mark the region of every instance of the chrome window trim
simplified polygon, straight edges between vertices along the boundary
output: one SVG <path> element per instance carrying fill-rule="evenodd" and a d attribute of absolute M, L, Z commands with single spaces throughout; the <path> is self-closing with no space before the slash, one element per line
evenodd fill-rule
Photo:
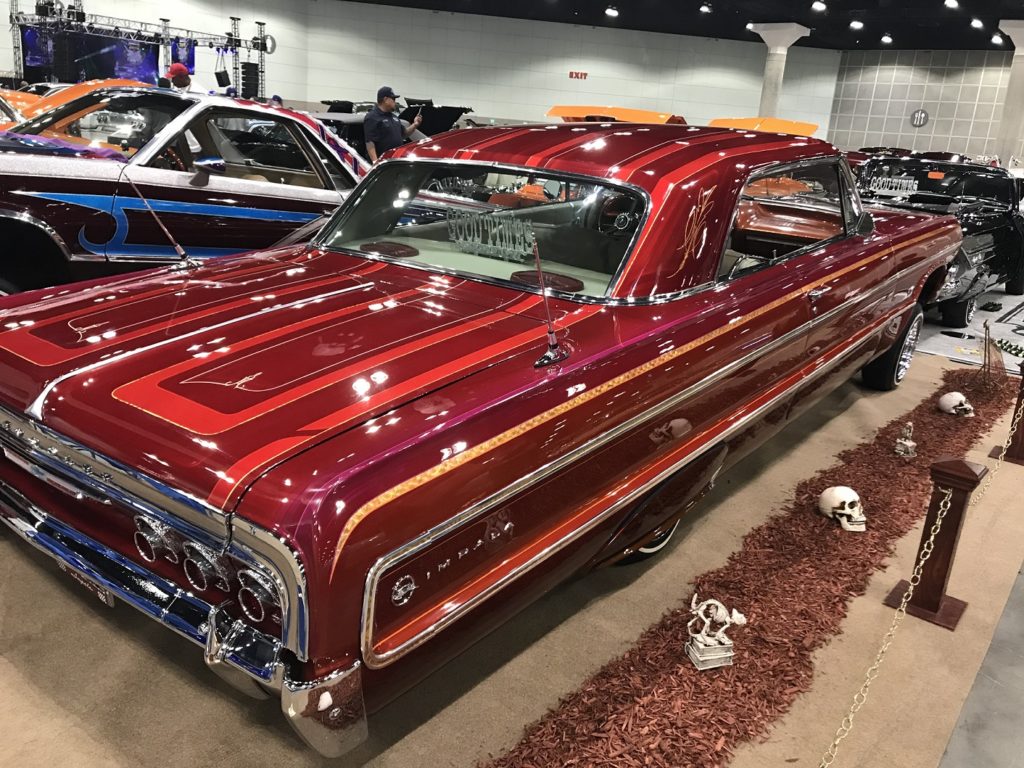
<path fill-rule="evenodd" d="M 278 587 L 282 602 L 282 640 L 299 658 L 305 660 L 308 649 L 308 592 L 304 567 L 299 557 L 284 540 L 270 532 L 144 474 L 57 433 L 39 422 L 0 406 L 0 444 L 5 452 L 16 452 L 22 460 L 30 462 L 88 495 L 106 497 L 134 514 L 141 514 L 154 518 L 178 531 L 188 538 L 235 557 L 266 572 Z M 57 488 L 67 494 L 66 486 L 62 484 Z"/>
<path fill-rule="evenodd" d="M 567 465 L 648 419 L 653 418 L 682 400 L 714 384 L 740 364 L 766 353 L 772 345 L 756 351 L 614 429 L 605 440 L 602 435 L 487 498 L 377 560 L 368 573 L 364 591 L 360 636 L 363 659 L 369 669 L 379 669 L 387 666 L 426 642 L 488 598 L 591 530 L 617 511 L 722 441 L 734 435 L 756 417 L 776 406 L 780 401 L 833 368 L 859 349 L 895 318 L 906 313 L 908 308 L 903 305 L 870 326 L 860 338 L 823 365 L 758 408 L 744 415 L 713 441 L 698 447 L 651 480 L 622 497 L 574 530 L 518 567 L 501 580 L 448 613 L 438 622 L 399 646 L 383 654 L 378 654 L 373 651 L 374 601 L 382 575 L 396 564 L 428 548 L 449 533 Z M 805 325 L 772 342 L 776 345 L 791 340 L 797 331 L 803 332 Z M 822 322 L 835 312 L 829 312 L 812 322 Z"/>
<path fill-rule="evenodd" d="M 611 275 L 603 296 L 580 295 L 547 288 L 546 295 L 578 303 L 611 305 L 620 304 L 635 305 L 641 303 L 641 299 L 613 297 L 624 268 L 635 256 L 635 248 L 642 233 L 649 223 L 654 208 L 650 192 L 640 186 L 621 180 L 553 169 L 507 163 L 450 158 L 402 157 L 381 162 L 368 172 L 324 225 L 310 246 L 330 251 L 348 253 L 357 257 L 400 265 L 414 269 L 457 277 L 471 281 L 511 288 L 521 292 L 540 294 L 542 289 L 522 284 L 385 256 L 379 254 L 371 256 L 362 252 L 325 245 L 325 240 L 328 232 L 361 194 L 363 186 L 378 172 L 378 168 L 398 164 L 421 164 L 474 166 L 530 174 L 548 174 L 585 183 L 616 187 L 640 196 L 644 205 L 644 212 L 615 273 Z"/>
<path fill-rule="evenodd" d="M 4 219 L 17 221 L 34 227 L 40 230 L 49 237 L 60 250 L 62 254 L 66 259 L 71 260 L 75 258 L 72 254 L 66 243 L 59 233 L 51 226 L 45 222 L 27 213 L 0 209 L 0 218 Z"/>
<path fill-rule="evenodd" d="M 789 170 L 824 164 L 832 164 L 837 166 L 837 181 L 839 181 L 841 156 L 829 154 L 792 162 L 762 164 L 751 168 L 743 178 L 733 208 L 726 234 L 723 240 L 712 280 L 716 285 L 723 285 L 756 272 L 751 272 L 729 279 L 720 278 L 719 274 L 728 248 L 729 239 L 736 222 L 740 203 L 743 199 L 742 190 L 749 184 L 762 177 Z M 765 268 L 769 268 L 814 251 L 819 248 L 827 247 L 849 237 L 844 220 L 844 233 L 813 243 L 784 255 Z"/>

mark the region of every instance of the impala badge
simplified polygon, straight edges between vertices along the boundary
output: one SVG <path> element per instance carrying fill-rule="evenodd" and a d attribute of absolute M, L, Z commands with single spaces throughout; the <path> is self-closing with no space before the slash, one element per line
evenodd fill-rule
<path fill-rule="evenodd" d="M 400 607 L 408 603 L 418 586 L 412 576 L 407 575 L 398 579 L 395 583 L 392 589 L 391 598 L 393 605 Z"/>

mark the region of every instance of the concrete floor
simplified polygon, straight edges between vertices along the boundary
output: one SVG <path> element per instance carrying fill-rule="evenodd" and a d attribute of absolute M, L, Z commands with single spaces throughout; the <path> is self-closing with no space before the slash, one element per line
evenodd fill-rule
<path fill-rule="evenodd" d="M 1019 639 L 1024 636 L 1024 576 L 1019 573 L 986 656 L 952 734 L 939 768 L 1024 768 L 1024 731 L 1021 726 L 1024 703 L 1024 652 Z"/>

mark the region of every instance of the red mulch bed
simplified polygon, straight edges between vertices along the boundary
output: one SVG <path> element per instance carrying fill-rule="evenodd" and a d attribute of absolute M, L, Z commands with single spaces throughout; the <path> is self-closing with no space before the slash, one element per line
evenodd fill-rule
<path fill-rule="evenodd" d="M 726 765 L 738 743 L 763 736 L 813 682 L 812 653 L 839 633 L 851 599 L 863 594 L 874 571 L 882 569 L 897 540 L 907 534 L 924 515 L 931 493 L 929 466 L 942 455 L 962 456 L 1012 405 L 1018 386 L 1016 378 L 986 393 L 972 390 L 974 370 L 947 371 L 942 387 L 912 411 L 888 423 L 874 439 L 841 453 L 836 464 L 797 485 L 792 502 L 777 515 L 750 532 L 725 566 L 697 578 L 695 586 L 702 600 L 713 597 L 746 614 L 749 624 L 730 631 L 737 647 L 733 666 L 700 674 L 685 656 L 689 600 L 643 633 L 633 649 L 605 666 L 541 720 L 528 727 L 522 740 L 509 752 L 485 764 L 487 768 L 549 768 L 555 766 L 658 766 L 710 768 Z M 830 485 L 850 485 L 862 496 L 869 521 L 866 534 L 847 533 L 817 513 L 817 494 Z M 941 414 L 935 406 L 939 395 L 951 389 L 966 392 L 978 413 L 973 420 Z M 919 457 L 909 461 L 894 454 L 893 446 L 907 420 L 914 422 Z"/>

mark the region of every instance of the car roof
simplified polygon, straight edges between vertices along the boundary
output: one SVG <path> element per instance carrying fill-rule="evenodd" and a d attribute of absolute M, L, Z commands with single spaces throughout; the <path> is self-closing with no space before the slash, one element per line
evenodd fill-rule
<path fill-rule="evenodd" d="M 687 170 L 696 175 L 723 159 L 750 167 L 772 162 L 801 160 L 822 156 L 840 156 L 837 149 L 823 140 L 776 133 L 764 133 L 732 129 L 676 125 L 655 125 L 624 123 L 569 123 L 565 124 L 483 127 L 450 131 L 419 143 L 405 145 L 395 150 L 392 159 L 455 159 L 547 169 L 626 181 L 652 191 L 665 173 L 672 171 L 684 184 Z"/>

